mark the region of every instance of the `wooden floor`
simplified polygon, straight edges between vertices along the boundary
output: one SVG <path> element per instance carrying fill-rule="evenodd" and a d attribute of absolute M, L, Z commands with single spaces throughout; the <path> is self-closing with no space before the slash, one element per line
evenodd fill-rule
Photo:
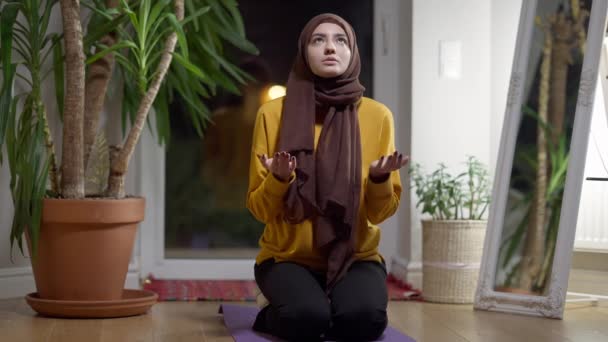
<path fill-rule="evenodd" d="M 111 342 L 128 341 L 203 341 L 226 342 L 233 341 L 224 326 L 221 316 L 217 314 L 218 303 L 208 302 L 165 302 L 155 305 L 148 315 L 118 319 L 94 320 L 63 320 L 38 317 L 22 299 L 3 300 L 0 304 L 0 341 L 107 341 Z M 608 305 L 593 306 L 580 304 L 569 304 L 563 321 L 489 312 L 473 311 L 470 305 L 451 305 L 409 302 L 390 302 L 389 307 L 390 325 L 419 341 L 598 341 L 608 341 Z"/>
<path fill-rule="evenodd" d="M 389 318 L 391 326 L 420 341 L 590 341 L 608 341 L 608 302 L 601 302 L 596 308 L 586 303 L 569 303 L 566 308 L 564 321 L 490 312 L 474 311 L 470 305 L 452 305 L 410 302 L 390 302 L 389 307 Z M 0 341 L 106 341 L 110 342 L 129 341 L 209 341 L 226 342 L 233 341 L 224 326 L 221 316 L 217 314 L 218 302 L 164 302 L 155 305 L 147 315 L 120 319 L 92 320 L 64 320 L 39 317 L 29 307 L 22 298 L 0 300 Z M 599 277 L 591 272 L 575 273 L 576 279 L 571 284 L 569 291 L 593 290 L 588 285 L 594 283 L 596 289 L 602 287 L 605 293 L 608 277 Z"/>

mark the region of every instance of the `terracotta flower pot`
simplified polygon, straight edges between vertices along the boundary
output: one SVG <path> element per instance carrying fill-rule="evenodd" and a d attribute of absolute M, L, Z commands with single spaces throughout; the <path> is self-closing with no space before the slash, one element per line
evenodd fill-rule
<path fill-rule="evenodd" d="M 44 199 L 43 209 L 37 257 L 32 259 L 32 263 L 37 290 L 40 298 L 58 300 L 118 300 L 122 298 L 127 271 L 133 248 L 137 227 L 144 217 L 145 200 L 141 198 L 128 198 L 119 200 L 111 199 Z"/>

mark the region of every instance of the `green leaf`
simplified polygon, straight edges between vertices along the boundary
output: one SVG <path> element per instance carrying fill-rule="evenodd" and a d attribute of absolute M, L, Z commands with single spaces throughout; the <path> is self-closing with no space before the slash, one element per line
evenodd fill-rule
<path fill-rule="evenodd" d="M 216 61 L 222 65 L 227 72 L 231 75 L 239 82 L 243 84 L 245 83 L 245 81 L 238 72 L 235 71 L 235 68 L 222 57 L 215 52 L 210 46 L 200 39 L 200 43 L 204 50 L 212 56 Z"/>
<path fill-rule="evenodd" d="M 214 13 L 220 22 L 222 27 L 235 29 L 235 34 L 242 40 L 245 36 L 245 32 L 243 23 L 240 15 L 236 9 L 236 2 L 229 3 L 223 0 L 221 5 L 217 0 L 208 0 L 214 10 Z M 228 8 L 228 13 L 225 11 L 224 7 Z M 232 6 L 232 12 L 228 7 Z M 237 15 L 230 15 L 235 13 L 235 11 Z"/>
<path fill-rule="evenodd" d="M 131 19 L 129 19 L 133 25 L 137 26 L 138 21 L 137 16 L 133 10 L 131 8 L 126 0 L 120 0 L 121 10 L 123 12 L 128 15 L 127 16 Z M 141 0 L 144 1 L 146 0 Z"/>
<path fill-rule="evenodd" d="M 42 59 L 41 58 L 41 62 L 44 66 L 48 57 L 54 50 L 56 44 L 60 44 L 63 39 L 63 34 L 61 33 L 53 33 L 46 36 L 45 37 L 43 42 L 43 46 L 44 46 L 46 50 Z M 49 43 L 51 44 L 50 48 L 46 49 L 46 48 Z"/>
<path fill-rule="evenodd" d="M 48 157 L 44 151 L 44 124 L 40 116 L 42 109 L 37 107 L 42 103 L 38 93 L 28 93 L 17 123 L 16 116 L 17 97 L 13 97 L 9 119 L 9 128 L 6 140 L 11 178 L 10 186 L 15 209 L 11 231 L 11 249 L 16 241 L 23 254 L 22 237 L 24 227 L 27 227 L 31 240 L 34 254 L 37 244 L 40 220 L 40 205 L 46 189 L 48 170 Z"/>
<path fill-rule="evenodd" d="M 139 6 L 139 13 L 137 17 L 137 26 L 136 31 L 138 32 L 140 43 L 146 42 L 146 38 L 148 31 L 148 21 L 150 10 L 151 5 L 150 0 L 142 0 Z M 135 22 L 132 23 L 136 26 Z"/>
<path fill-rule="evenodd" d="M 166 96 L 167 88 L 164 84 L 159 91 L 159 96 L 156 97 L 154 105 L 156 117 L 156 129 L 158 133 L 158 143 L 161 145 L 165 144 L 170 140 L 171 129 L 169 117 L 168 96 Z"/>
<path fill-rule="evenodd" d="M 13 35 L 13 27 L 16 21 L 18 11 L 20 7 L 18 3 L 9 3 L 4 5 L 0 14 L 0 55 L 2 68 L 7 69 L 12 62 L 11 60 Z"/>
<path fill-rule="evenodd" d="M 182 84 L 186 84 L 188 89 L 192 89 L 197 95 L 203 98 L 207 98 L 211 96 L 210 95 L 198 78 L 192 78 L 190 72 L 189 74 L 184 67 L 178 63 L 172 63 L 171 67 L 173 71 L 167 75 L 167 82 L 170 87 L 176 87 Z M 201 99 L 196 97 L 197 102 Z"/>
<path fill-rule="evenodd" d="M 91 22 L 99 23 L 101 19 L 112 20 L 113 18 L 113 13 L 117 13 L 115 9 L 107 9 L 105 4 L 101 5 L 98 3 L 92 3 L 89 1 L 83 1 L 81 0 L 81 4 L 88 9 L 92 11 L 94 15 L 91 19 Z"/>
<path fill-rule="evenodd" d="M 47 0 L 46 5 L 41 18 L 40 21 L 41 23 L 39 35 L 43 36 L 47 33 L 49 21 L 53 6 L 57 3 L 57 0 Z"/>
<path fill-rule="evenodd" d="M 192 89 L 179 83 L 175 84 L 176 89 L 181 96 L 185 103 L 192 107 L 196 107 L 199 105 L 196 100 L 195 102 L 196 96 L 192 93 Z M 183 75 L 184 71 L 184 69 L 183 69 L 176 71 L 179 73 Z M 195 126 L 198 123 L 194 122 Z"/>
<path fill-rule="evenodd" d="M 119 28 L 126 23 L 129 19 L 125 13 L 122 13 L 115 18 L 100 25 L 89 25 L 87 33 L 83 38 L 83 42 L 85 49 L 85 51 L 89 51 L 90 47 L 97 42 L 103 37 Z"/>
<path fill-rule="evenodd" d="M 235 86 L 233 81 L 224 74 L 222 70 L 214 69 L 208 69 L 207 71 L 209 79 L 213 80 L 213 83 L 206 83 L 211 86 L 218 85 L 222 87 L 231 93 L 237 95 L 241 95 L 239 89 Z M 215 95 L 215 88 L 212 88 L 212 95 Z"/>
<path fill-rule="evenodd" d="M 7 68 L 3 68 L 3 82 L 0 94 L 0 165 L 3 163 L 2 148 L 4 144 L 6 132 L 9 127 L 10 122 L 10 118 L 15 114 L 11 112 L 11 103 L 13 100 L 13 82 L 16 71 L 15 65 L 9 64 Z"/>
<path fill-rule="evenodd" d="M 196 8 L 194 2 L 193 0 L 185 0 L 185 10 L 187 14 L 196 12 Z M 200 26 L 197 20 L 193 22 L 194 27 L 194 31 L 197 32 L 200 30 Z M 198 2 L 196 5 L 197 6 L 199 6 Z M 209 6 L 205 6 L 208 7 L 209 9 Z"/>
<path fill-rule="evenodd" d="M 136 66 L 133 65 L 126 57 L 119 53 L 115 55 L 116 60 L 124 70 L 134 76 L 138 75 L 137 74 Z"/>
<path fill-rule="evenodd" d="M 154 23 L 156 23 L 159 17 L 168 6 L 171 2 L 171 0 L 157 0 L 156 3 L 152 9 L 149 16 L 149 21 L 146 30 L 151 33 L 151 28 Z"/>
<path fill-rule="evenodd" d="M 24 62 L 30 64 L 32 53 L 30 45 L 21 34 L 14 30 L 12 36 L 14 45 L 11 47 L 20 55 Z"/>
<path fill-rule="evenodd" d="M 184 58 L 189 59 L 188 46 L 185 34 L 180 23 L 174 15 L 168 15 L 167 18 L 169 22 L 175 31 L 182 54 Z"/>
<path fill-rule="evenodd" d="M 227 30 L 223 28 L 216 28 L 219 35 L 227 40 L 231 43 L 236 47 L 250 54 L 255 55 L 259 55 L 259 50 L 250 42 L 240 37 L 233 32 Z"/>
<path fill-rule="evenodd" d="M 505 241 L 508 241 L 508 245 L 505 256 L 503 260 L 503 267 L 506 267 L 511 260 L 514 254 L 517 250 L 523 240 L 524 237 L 527 230 L 525 229 L 527 226 L 528 220 L 530 216 L 530 210 L 528 210 L 522 221 L 521 221 L 510 239 Z"/>
<path fill-rule="evenodd" d="M 192 11 L 193 13 L 189 15 L 184 18 L 181 23 L 182 27 L 184 27 L 191 22 L 193 22 L 195 26 L 195 31 L 198 31 L 198 23 L 197 19 L 201 16 L 207 13 L 209 13 L 210 9 L 210 6 L 206 6 L 194 11 Z"/>
<path fill-rule="evenodd" d="M 141 98 L 140 93 L 137 91 L 135 83 L 126 81 L 129 75 L 124 70 L 121 70 L 123 79 L 126 80 L 123 84 L 123 100 L 121 120 L 122 120 L 122 131 L 123 137 L 126 136 L 127 120 L 128 118 L 130 123 L 133 123 L 135 117 L 138 104 Z"/>
<path fill-rule="evenodd" d="M 43 122 L 39 120 L 37 123 L 35 145 L 37 152 L 33 154 L 36 166 L 34 172 L 38 172 L 38 176 L 34 173 L 33 176 L 35 182 L 32 187 L 32 209 L 30 226 L 32 227 L 31 232 L 33 255 L 35 257 L 37 250 L 39 235 L 43 200 L 46 188 L 50 163 L 50 158 L 44 154 L 42 150 L 44 131 L 44 126 Z"/>
<path fill-rule="evenodd" d="M 147 115 L 146 118 L 146 125 L 148 128 L 154 140 L 155 139 L 156 139 L 155 135 L 156 135 L 152 127 L 152 125 L 150 119 L 150 115 Z M 161 139 L 159 136 L 159 143 Z"/>
<path fill-rule="evenodd" d="M 116 44 L 115 44 L 110 47 L 103 47 L 101 51 L 98 52 L 94 55 L 90 57 L 86 60 L 86 64 L 91 64 L 98 60 L 98 59 L 102 58 L 108 54 L 124 48 L 128 48 L 137 49 L 138 47 L 136 44 L 130 41 L 122 41 Z"/>
<path fill-rule="evenodd" d="M 233 20 L 234 25 L 236 28 L 239 34 L 243 37 L 245 36 L 245 30 L 242 18 L 239 11 L 238 10 L 238 5 L 236 1 L 224 1 L 223 4 L 228 10 Z"/>
<path fill-rule="evenodd" d="M 178 53 L 173 52 L 173 58 L 183 66 L 191 72 L 201 80 L 203 81 L 207 81 L 208 79 L 202 71 L 196 66 L 183 56 Z"/>
<path fill-rule="evenodd" d="M 7 127 L 6 134 L 6 147 L 7 151 L 9 168 L 11 175 L 11 187 L 16 177 L 15 168 L 16 159 L 15 148 L 15 133 L 16 129 L 15 125 L 16 117 L 16 109 L 18 102 L 16 97 L 12 98 L 10 111 L 8 113 Z"/>

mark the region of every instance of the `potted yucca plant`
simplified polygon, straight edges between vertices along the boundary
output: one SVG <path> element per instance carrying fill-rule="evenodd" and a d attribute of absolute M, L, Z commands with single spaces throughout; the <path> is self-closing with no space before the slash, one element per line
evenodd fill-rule
<path fill-rule="evenodd" d="M 454 175 L 447 171 L 447 167 L 443 164 L 430 174 L 425 174 L 420 164 L 414 164 L 410 170 L 412 183 L 418 199 L 417 206 L 431 218 L 422 219 L 423 239 L 423 295 L 425 300 L 448 303 L 472 303 L 477 281 L 487 223 L 485 216 L 490 200 L 488 170 L 475 157 L 469 156 L 466 163 L 466 170 L 460 174 Z"/>
<path fill-rule="evenodd" d="M 195 128 L 201 135 L 209 113 L 201 100 L 214 95 L 219 87 L 238 93 L 236 85 L 250 78 L 223 57 L 227 42 L 239 49 L 255 54 L 256 48 L 246 40 L 242 21 L 235 1 L 201 0 L 0 0 L 0 62 L 2 82 L 0 88 L 0 161 L 9 163 L 11 178 L 10 184 L 15 210 L 10 240 L 12 248 L 16 246 L 24 253 L 24 240 L 28 243 L 39 298 L 52 300 L 89 301 L 120 300 L 138 223 L 144 219 L 144 198 L 125 196 L 124 185 L 130 159 L 152 109 L 156 116 L 156 135 L 161 144 L 169 139 L 169 106 L 178 95 Z M 109 113 L 107 121 L 122 120 L 125 137 L 121 145 L 106 146 L 100 126 L 100 117 L 110 89 L 123 93 L 122 113 Z M 59 160 L 49 123 L 53 119 L 49 107 L 54 104 L 45 102 L 43 82 L 50 76 L 54 78 L 56 107 L 62 122 L 62 146 Z M 53 34 L 49 29 L 53 11 L 60 13 L 62 32 Z M 98 180 L 93 187 L 86 187 L 88 170 L 94 170 Z M 24 91 L 15 93 L 17 83 Z"/>

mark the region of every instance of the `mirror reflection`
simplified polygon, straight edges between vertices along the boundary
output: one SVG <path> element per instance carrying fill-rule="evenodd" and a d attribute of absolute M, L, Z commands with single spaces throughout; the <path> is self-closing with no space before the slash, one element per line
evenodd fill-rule
<path fill-rule="evenodd" d="M 527 72 L 520 84 L 524 88 L 521 115 L 513 159 L 507 203 L 505 209 L 499 256 L 497 261 L 494 291 L 544 295 L 548 288 L 559 224 L 561 208 L 569 157 L 569 152 L 585 49 L 585 45 L 591 0 L 582 1 L 568 0 L 559 1 L 549 0 L 538 0 L 534 29 L 530 48 Z"/>

